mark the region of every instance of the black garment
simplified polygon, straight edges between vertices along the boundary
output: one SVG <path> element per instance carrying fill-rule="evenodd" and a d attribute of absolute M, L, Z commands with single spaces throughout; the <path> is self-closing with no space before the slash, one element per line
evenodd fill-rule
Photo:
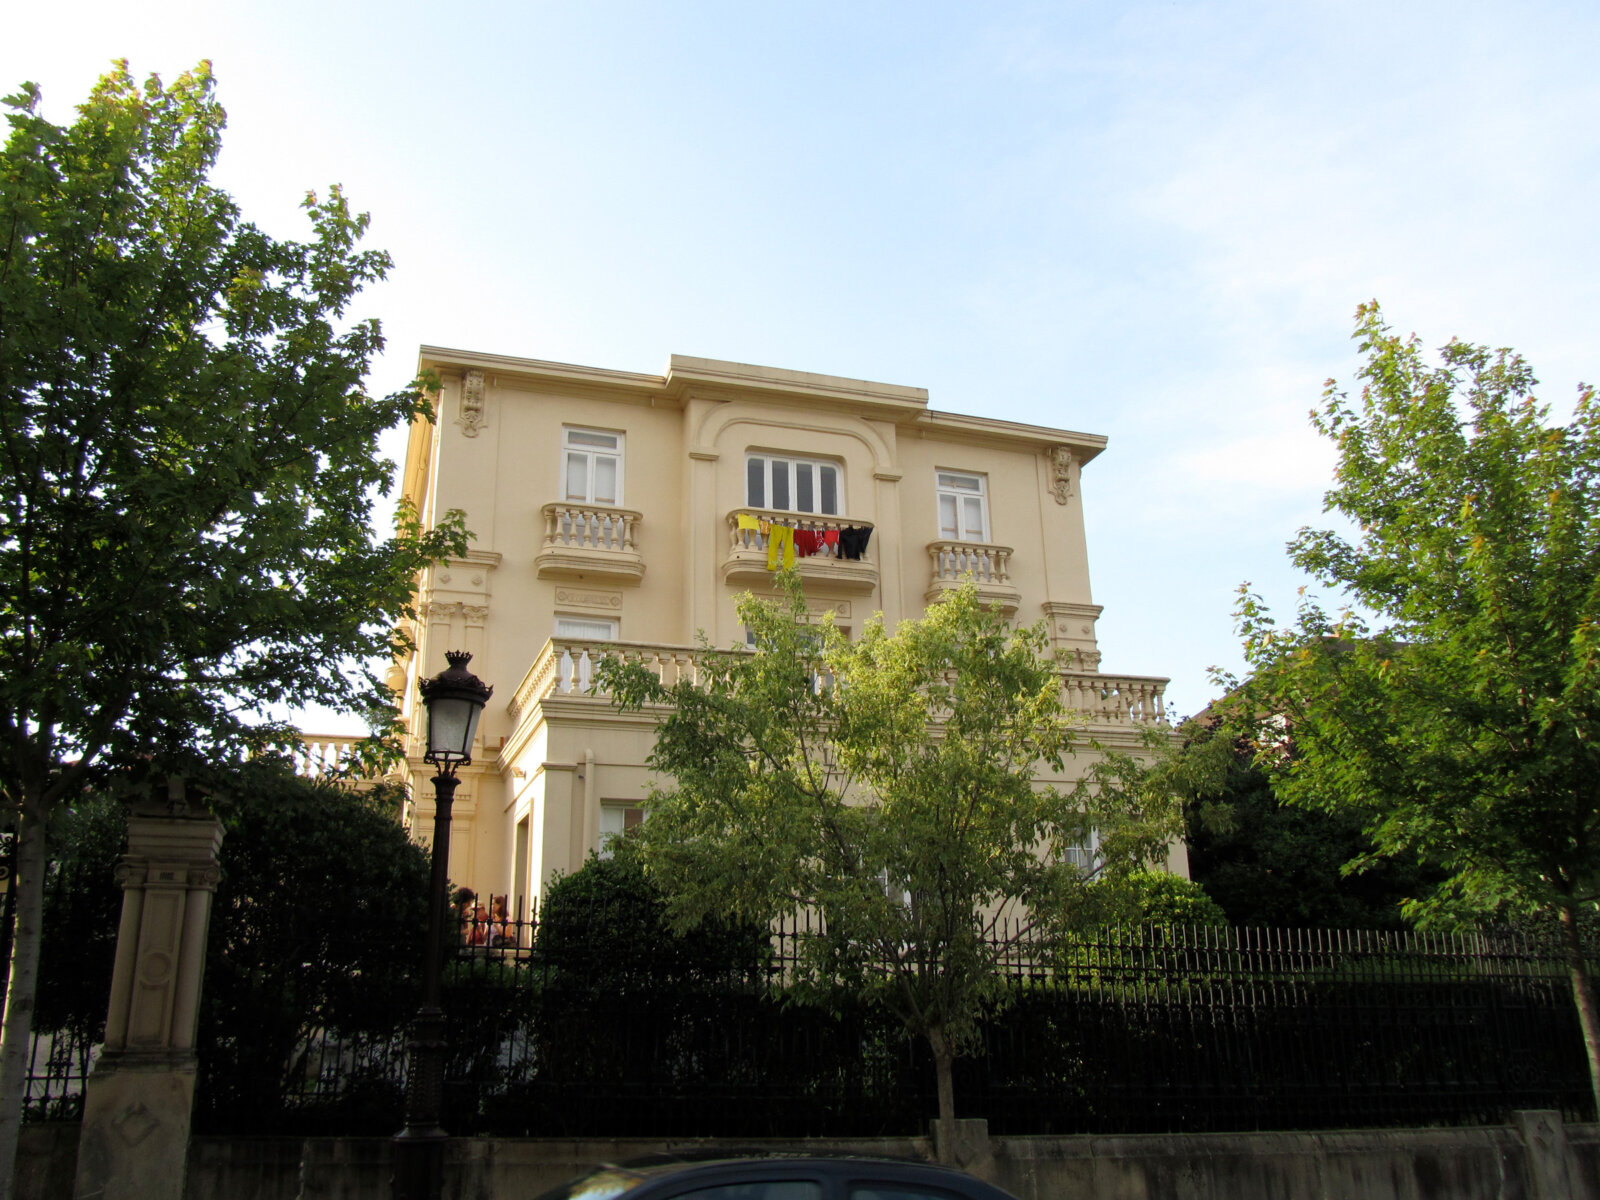
<path fill-rule="evenodd" d="M 841 528 L 839 536 L 839 550 L 841 559 L 860 560 L 863 556 L 873 531 L 870 527 L 857 527 L 851 526 Z"/>

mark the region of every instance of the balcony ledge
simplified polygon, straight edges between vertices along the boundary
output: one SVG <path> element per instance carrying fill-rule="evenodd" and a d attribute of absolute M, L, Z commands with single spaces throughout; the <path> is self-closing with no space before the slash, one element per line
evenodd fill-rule
<path fill-rule="evenodd" d="M 535 559 L 538 578 L 544 579 L 562 579 L 623 584 L 638 584 L 642 579 L 645 569 L 640 554 L 564 547 L 543 549 Z"/>
<path fill-rule="evenodd" d="M 1020 605 L 1021 594 L 1019 589 L 1009 585 L 976 580 L 977 597 L 986 606 L 998 606 L 1003 616 L 1009 618 L 1015 615 Z M 971 576 L 962 578 L 935 578 L 924 594 L 924 601 L 931 604 L 946 594 L 958 590 Z"/>

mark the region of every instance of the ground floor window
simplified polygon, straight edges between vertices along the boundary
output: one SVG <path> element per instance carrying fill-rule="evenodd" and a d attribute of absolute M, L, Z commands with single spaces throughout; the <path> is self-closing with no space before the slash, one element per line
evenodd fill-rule
<path fill-rule="evenodd" d="M 644 816 L 642 808 L 637 804 L 622 802 L 602 802 L 600 813 L 598 857 L 610 858 L 613 852 L 612 841 L 642 823 Z"/>

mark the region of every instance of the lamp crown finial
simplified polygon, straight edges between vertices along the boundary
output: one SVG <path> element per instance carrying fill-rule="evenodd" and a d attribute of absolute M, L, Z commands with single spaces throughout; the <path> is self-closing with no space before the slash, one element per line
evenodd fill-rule
<path fill-rule="evenodd" d="M 460 651 L 446 651 L 445 656 L 450 668 L 464 670 L 473 657 L 470 652 Z"/>

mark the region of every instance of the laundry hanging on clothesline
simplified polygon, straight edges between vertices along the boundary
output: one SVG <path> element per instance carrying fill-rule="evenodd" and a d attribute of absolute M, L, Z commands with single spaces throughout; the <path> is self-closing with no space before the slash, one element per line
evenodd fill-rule
<path fill-rule="evenodd" d="M 860 560 L 863 556 L 873 531 L 871 527 L 857 527 L 852 526 L 842 528 L 839 533 L 838 544 L 841 558 L 849 560 Z"/>
<path fill-rule="evenodd" d="M 792 568 L 795 562 L 795 531 L 792 527 L 771 522 L 768 531 L 767 556 L 767 570 L 772 571 L 779 569 L 780 562 L 785 569 Z"/>

